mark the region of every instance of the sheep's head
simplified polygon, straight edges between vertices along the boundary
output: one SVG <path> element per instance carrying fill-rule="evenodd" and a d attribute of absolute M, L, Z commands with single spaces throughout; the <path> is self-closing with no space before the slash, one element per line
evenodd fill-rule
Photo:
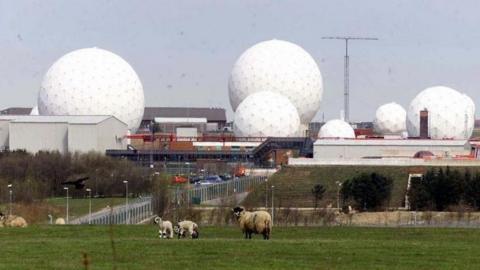
<path fill-rule="evenodd" d="M 180 226 L 176 225 L 175 225 L 173 229 L 175 234 L 179 234 L 180 232 Z"/>
<path fill-rule="evenodd" d="M 199 234 L 198 230 L 194 230 L 192 234 L 192 238 L 194 239 L 198 239 L 199 238 Z"/>
<path fill-rule="evenodd" d="M 162 219 L 158 216 L 157 215 L 154 219 L 154 223 L 156 224 L 160 224 L 162 221 Z"/>
<path fill-rule="evenodd" d="M 237 219 L 241 217 L 244 213 L 245 212 L 245 208 L 240 206 L 238 206 L 234 208 L 233 207 L 232 211 L 234 215 Z"/>

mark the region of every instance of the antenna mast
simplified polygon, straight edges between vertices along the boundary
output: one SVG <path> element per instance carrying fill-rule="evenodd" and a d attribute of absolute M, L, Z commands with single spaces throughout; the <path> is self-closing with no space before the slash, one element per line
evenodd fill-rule
<path fill-rule="evenodd" d="M 345 53 L 344 74 L 344 109 L 345 121 L 348 122 L 350 121 L 349 114 L 350 116 L 349 99 L 349 64 L 348 45 L 348 41 L 351 40 L 378 40 L 378 38 L 370 37 L 364 37 L 344 36 L 332 36 L 328 37 L 322 37 L 322 39 L 331 39 L 344 40 L 345 42 Z"/>

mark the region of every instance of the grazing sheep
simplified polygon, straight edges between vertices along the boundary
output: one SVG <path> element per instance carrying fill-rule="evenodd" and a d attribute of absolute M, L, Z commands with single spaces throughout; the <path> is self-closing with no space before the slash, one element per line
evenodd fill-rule
<path fill-rule="evenodd" d="M 57 218 L 55 221 L 55 225 L 65 225 L 66 223 L 64 218 Z"/>
<path fill-rule="evenodd" d="M 0 227 L 21 227 L 23 228 L 28 226 L 28 225 L 25 219 L 19 216 L 12 215 L 6 216 L 2 213 L 0 213 Z"/>
<path fill-rule="evenodd" d="M 178 238 L 183 237 L 184 239 L 187 235 L 187 232 L 190 237 L 190 238 L 195 239 L 199 237 L 198 225 L 191 221 L 185 220 L 180 222 L 178 222 L 176 226 L 175 224 L 174 231 L 178 236 Z"/>
<path fill-rule="evenodd" d="M 246 211 L 244 207 L 238 206 L 232 209 L 234 214 L 238 221 L 243 233 L 245 234 L 245 239 L 251 239 L 252 233 L 257 234 L 262 234 L 264 239 L 268 240 L 270 237 L 272 222 L 271 216 L 268 212 L 264 211 L 253 211 L 255 212 Z"/>
<path fill-rule="evenodd" d="M 167 220 L 163 221 L 161 217 L 157 216 L 154 218 L 154 222 L 159 225 L 159 238 L 165 238 L 169 239 L 173 238 L 173 231 L 172 224 L 171 222 Z"/>

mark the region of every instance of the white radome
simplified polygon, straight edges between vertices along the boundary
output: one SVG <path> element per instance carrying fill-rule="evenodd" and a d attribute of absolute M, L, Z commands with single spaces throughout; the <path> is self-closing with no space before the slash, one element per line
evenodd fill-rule
<path fill-rule="evenodd" d="M 296 109 L 288 99 L 280 94 L 269 91 L 262 91 L 248 96 L 238 107 L 235 113 L 233 129 L 236 137 L 287 137 L 297 136 L 300 124 L 300 120 Z"/>
<path fill-rule="evenodd" d="M 475 105 L 472 99 L 466 95 L 455 90 L 444 86 L 437 86 L 428 88 L 419 93 L 412 101 L 409 107 L 407 115 L 407 128 L 409 136 L 414 137 L 418 137 L 420 133 L 419 115 L 421 110 L 427 109 L 429 114 L 429 136 L 433 139 L 469 139 L 473 133 L 475 117 Z"/>
<path fill-rule="evenodd" d="M 323 90 L 322 75 L 314 59 L 304 49 L 297 45 L 286 41 L 278 40 L 270 40 L 256 44 L 245 51 L 238 59 L 232 69 L 229 81 L 229 92 L 230 102 L 235 112 L 240 103 L 250 95 L 254 93 L 266 90 L 279 93 L 287 97 L 296 108 L 299 114 L 301 123 L 308 124 L 313 118 L 319 109 L 322 98 Z"/>
<path fill-rule="evenodd" d="M 355 138 L 355 134 L 354 130 L 351 125 L 344 121 L 339 119 L 335 119 L 327 122 L 322 126 L 319 133 L 319 137 L 322 138 Z"/>
<path fill-rule="evenodd" d="M 406 111 L 403 107 L 396 103 L 392 102 L 381 106 L 376 110 L 375 118 L 373 123 L 375 132 L 379 134 L 386 135 L 400 135 L 406 131 Z"/>
<path fill-rule="evenodd" d="M 38 98 L 38 109 L 40 115 L 112 115 L 127 124 L 129 129 L 134 131 L 139 127 L 144 111 L 144 94 L 142 85 L 136 73 L 130 65 L 118 55 L 99 48 L 86 48 L 71 52 L 58 59 L 49 69 L 43 80 Z"/>

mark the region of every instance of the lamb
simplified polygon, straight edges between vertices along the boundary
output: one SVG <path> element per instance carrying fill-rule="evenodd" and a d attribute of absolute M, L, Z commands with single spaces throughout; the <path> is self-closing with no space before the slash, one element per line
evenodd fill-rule
<path fill-rule="evenodd" d="M 12 215 L 6 216 L 2 213 L 0 211 L 0 227 L 21 227 L 23 228 L 28 226 L 28 225 L 25 219 L 19 216 Z"/>
<path fill-rule="evenodd" d="M 246 211 L 244 207 L 238 206 L 232 209 L 232 210 L 239 223 L 240 227 L 245 235 L 245 239 L 251 239 L 252 233 L 257 234 L 262 234 L 264 239 L 266 240 L 270 239 L 270 235 L 271 231 L 272 221 L 271 217 L 269 213 L 265 211 L 253 211 L 255 212 Z"/>
<path fill-rule="evenodd" d="M 167 220 L 163 221 L 161 217 L 157 216 L 156 216 L 154 220 L 155 223 L 158 224 L 159 228 L 159 238 L 165 238 L 169 239 L 173 238 L 173 229 L 172 224 L 171 222 Z"/>
<path fill-rule="evenodd" d="M 176 226 L 175 224 L 174 230 L 177 235 L 179 239 L 181 237 L 185 238 L 187 234 L 187 232 L 190 237 L 190 238 L 195 239 L 199 237 L 198 225 L 197 224 L 193 222 L 188 220 L 183 220 L 185 221 L 178 222 Z"/>

